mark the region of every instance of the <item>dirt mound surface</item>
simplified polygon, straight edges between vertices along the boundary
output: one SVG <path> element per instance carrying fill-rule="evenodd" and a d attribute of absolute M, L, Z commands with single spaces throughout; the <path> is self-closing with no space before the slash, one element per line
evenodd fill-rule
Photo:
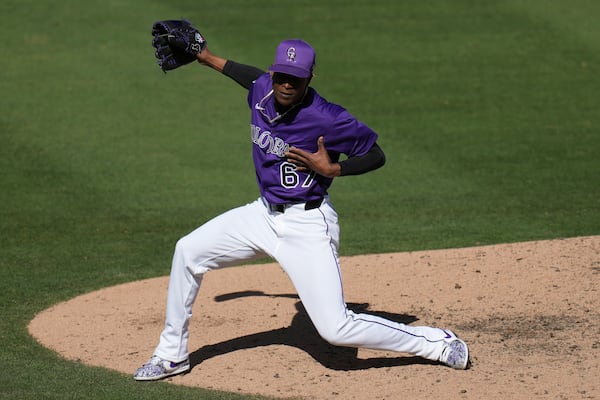
<path fill-rule="evenodd" d="M 188 374 L 171 378 L 171 383 L 244 393 L 255 393 L 282 398 L 363 400 L 408 398 L 483 399 L 600 399 L 600 236 L 456 249 L 358 256 L 341 258 L 346 299 L 351 308 L 375 313 L 400 322 L 451 328 L 470 345 L 473 363 L 471 370 L 458 371 L 404 354 L 333 347 L 319 338 L 301 305 L 290 282 L 277 264 L 254 265 L 214 271 L 206 275 L 194 309 L 190 342 L 192 369 Z M 130 374 L 150 357 L 163 327 L 168 276 L 120 285 L 85 294 L 41 312 L 29 325 L 29 331 L 39 342 L 69 359 Z"/>

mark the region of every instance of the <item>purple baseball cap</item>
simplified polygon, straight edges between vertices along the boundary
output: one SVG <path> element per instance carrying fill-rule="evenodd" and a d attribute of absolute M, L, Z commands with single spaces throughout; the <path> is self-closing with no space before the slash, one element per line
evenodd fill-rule
<path fill-rule="evenodd" d="M 306 42 L 299 39 L 289 39 L 281 42 L 277 48 L 274 62 L 269 69 L 269 71 L 283 73 L 295 76 L 301 78 L 307 78 L 311 77 L 315 63 L 315 50 Z"/>

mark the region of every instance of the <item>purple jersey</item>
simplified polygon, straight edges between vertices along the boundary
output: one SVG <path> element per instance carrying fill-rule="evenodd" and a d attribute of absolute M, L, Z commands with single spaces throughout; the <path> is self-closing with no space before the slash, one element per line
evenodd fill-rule
<path fill-rule="evenodd" d="M 271 79 L 269 73 L 260 76 L 250 88 L 248 102 L 251 109 L 251 134 L 253 145 L 253 157 L 257 181 L 261 194 L 269 203 L 276 204 L 303 202 L 324 197 L 334 178 L 327 178 L 310 171 L 298 171 L 293 163 L 288 162 L 284 154 L 291 146 L 313 153 L 317 151 L 317 141 L 320 136 L 324 136 L 324 143 L 332 162 L 338 162 L 341 153 L 349 157 L 365 155 L 377 140 L 377 134 L 367 126 L 359 121 L 341 106 L 328 102 L 310 87 L 302 103 L 280 117 L 275 108 Z"/>

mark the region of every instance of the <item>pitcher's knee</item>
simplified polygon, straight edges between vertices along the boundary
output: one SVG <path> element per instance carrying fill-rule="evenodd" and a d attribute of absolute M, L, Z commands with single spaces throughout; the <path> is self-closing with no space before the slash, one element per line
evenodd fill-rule
<path fill-rule="evenodd" d="M 194 275 L 196 275 L 200 272 L 197 265 L 195 265 L 194 259 L 196 255 L 197 251 L 196 247 L 192 241 L 186 235 L 177 241 L 174 252 L 173 259 L 172 269 L 175 268 L 183 270 Z"/>
<path fill-rule="evenodd" d="M 346 324 L 342 323 L 340 324 L 328 324 L 317 326 L 317 330 L 320 336 L 326 341 L 331 344 L 335 346 L 348 346 L 352 347 L 354 344 L 351 339 L 347 334 L 348 330 Z"/>
<path fill-rule="evenodd" d="M 176 242 L 175 247 L 175 254 L 187 254 L 192 251 L 193 247 L 192 243 L 192 239 L 191 241 L 188 236 L 183 236 Z"/>

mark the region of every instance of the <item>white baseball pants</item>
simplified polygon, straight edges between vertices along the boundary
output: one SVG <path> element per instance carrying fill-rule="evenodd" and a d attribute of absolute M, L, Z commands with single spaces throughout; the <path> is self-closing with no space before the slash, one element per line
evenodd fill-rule
<path fill-rule="evenodd" d="M 209 221 L 178 241 L 174 253 L 167 298 L 165 326 L 154 354 L 174 362 L 179 362 L 188 358 L 189 322 L 203 275 L 208 271 L 238 264 L 242 261 L 269 256 L 278 262 L 290 278 L 310 318 L 321 336 L 327 341 L 334 345 L 409 353 L 433 360 L 439 360 L 446 339 L 450 337 L 448 332 L 438 328 L 409 326 L 372 315 L 355 313 L 347 309 L 344 298 L 338 258 L 339 230 L 337 213 L 326 198 L 320 207 L 306 211 L 303 204 L 290 206 L 283 213 L 270 211 L 263 199 L 259 198 L 254 202 L 231 210 Z"/>

